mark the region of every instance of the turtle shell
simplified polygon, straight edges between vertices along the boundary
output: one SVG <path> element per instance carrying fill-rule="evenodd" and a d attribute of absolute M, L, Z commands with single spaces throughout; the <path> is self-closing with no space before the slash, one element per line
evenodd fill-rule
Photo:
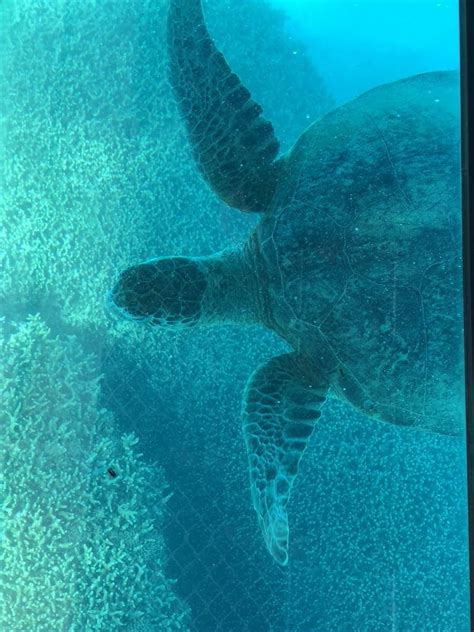
<path fill-rule="evenodd" d="M 388 422 L 454 434 L 463 428 L 463 370 L 459 108 L 459 79 L 455 71 L 424 74 L 376 88 L 318 120 L 301 136 L 287 158 L 271 208 L 259 224 L 254 235 L 265 281 L 268 324 L 298 349 L 309 354 L 331 378 L 335 392 L 365 412 Z"/>

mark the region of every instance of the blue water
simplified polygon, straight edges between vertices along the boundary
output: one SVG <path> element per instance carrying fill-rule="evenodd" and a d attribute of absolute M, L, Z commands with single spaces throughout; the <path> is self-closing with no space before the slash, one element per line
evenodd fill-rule
<path fill-rule="evenodd" d="M 292 36 L 305 43 L 311 57 L 322 74 L 338 103 L 343 102 L 376 85 L 422 72 L 453 69 L 459 66 L 458 32 L 459 28 L 458 3 L 454 0 L 382 0 L 272 0 L 272 4 L 285 12 L 288 20 L 288 29 Z"/>
<path fill-rule="evenodd" d="M 203 632 L 468 632 L 467 536 L 464 441 L 376 422 L 335 400 L 329 400 L 303 459 L 290 502 L 290 562 L 279 567 L 265 548 L 250 497 L 247 458 L 240 423 L 241 396 L 250 375 L 262 363 L 287 350 L 286 344 L 263 328 L 234 325 L 180 332 L 154 331 L 111 317 L 104 300 L 121 270 L 160 255 L 206 255 L 241 242 L 258 219 L 220 204 L 195 167 L 167 78 L 164 0 L 8 0 L 0 5 L 4 44 L 0 53 L 1 109 L 6 125 L 1 140 L 5 224 L 0 249 L 4 275 L 0 292 L 0 349 L 6 365 L 0 368 L 0 378 L 7 386 L 1 405 L 5 412 L 0 440 L 8 447 L 0 489 L 4 502 L 0 588 L 7 607 L 0 609 L 0 629 L 10 632 L 143 632 L 173 630 Z M 263 1 L 207 0 L 205 7 L 209 29 L 230 63 L 272 121 L 285 151 L 314 119 L 370 87 L 419 72 L 455 68 L 459 64 L 456 2 L 366 2 L 273 0 L 285 13 L 273 13 Z"/>

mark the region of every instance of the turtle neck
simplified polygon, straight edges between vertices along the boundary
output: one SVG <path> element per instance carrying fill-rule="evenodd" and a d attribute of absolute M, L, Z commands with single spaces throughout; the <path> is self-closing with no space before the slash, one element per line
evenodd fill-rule
<path fill-rule="evenodd" d="M 205 269 L 208 284 L 203 299 L 202 318 L 206 320 L 206 324 L 217 324 L 221 322 L 234 322 L 244 324 L 255 324 L 260 322 L 257 275 L 246 245 L 242 245 L 237 248 L 224 250 L 208 257 L 198 258 Z"/>

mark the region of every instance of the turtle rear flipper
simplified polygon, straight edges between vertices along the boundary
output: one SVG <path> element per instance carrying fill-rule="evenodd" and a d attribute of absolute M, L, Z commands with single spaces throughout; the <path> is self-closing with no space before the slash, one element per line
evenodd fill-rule
<path fill-rule="evenodd" d="M 250 93 L 231 70 L 224 57 L 217 49 L 209 35 L 204 19 L 200 0 L 171 0 L 168 18 L 168 49 L 170 68 L 170 77 L 181 113 L 184 119 L 196 162 L 204 177 L 219 197 L 230 206 L 241 210 L 262 212 L 268 208 L 277 184 L 281 163 L 275 160 L 279 150 L 279 144 L 274 134 L 273 126 L 261 116 L 262 108 L 252 100 Z"/>
<path fill-rule="evenodd" d="M 312 366 L 308 366 L 308 360 L 296 353 L 289 353 L 272 359 L 256 371 L 249 380 L 244 397 L 243 412 L 243 430 L 248 453 L 252 500 L 267 548 L 276 561 L 283 565 L 287 565 L 289 528 L 286 508 L 301 458 L 306 448 L 325 400 L 328 387 L 324 379 L 317 379 Z"/>

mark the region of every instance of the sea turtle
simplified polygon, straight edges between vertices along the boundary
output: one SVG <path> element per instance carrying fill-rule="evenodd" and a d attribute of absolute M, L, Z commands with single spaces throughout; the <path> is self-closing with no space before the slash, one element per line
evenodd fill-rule
<path fill-rule="evenodd" d="M 249 379 L 242 402 L 243 429 L 248 455 L 252 499 L 267 548 L 275 560 L 284 566 L 288 560 L 287 504 L 300 462 L 328 394 L 341 398 L 374 419 L 454 435 L 462 432 L 463 384 L 460 249 L 459 89 L 457 72 L 430 72 L 378 87 L 322 117 L 305 131 L 288 154 L 278 158 L 279 146 L 272 126 L 214 44 L 206 28 L 200 0 L 171 0 L 168 19 L 168 42 L 171 81 L 200 173 L 222 201 L 239 210 L 261 213 L 261 220 L 242 246 L 207 257 L 160 257 L 125 269 L 109 296 L 110 304 L 123 316 L 155 326 L 182 328 L 228 321 L 259 323 L 278 333 L 293 349 L 260 366 Z"/>

